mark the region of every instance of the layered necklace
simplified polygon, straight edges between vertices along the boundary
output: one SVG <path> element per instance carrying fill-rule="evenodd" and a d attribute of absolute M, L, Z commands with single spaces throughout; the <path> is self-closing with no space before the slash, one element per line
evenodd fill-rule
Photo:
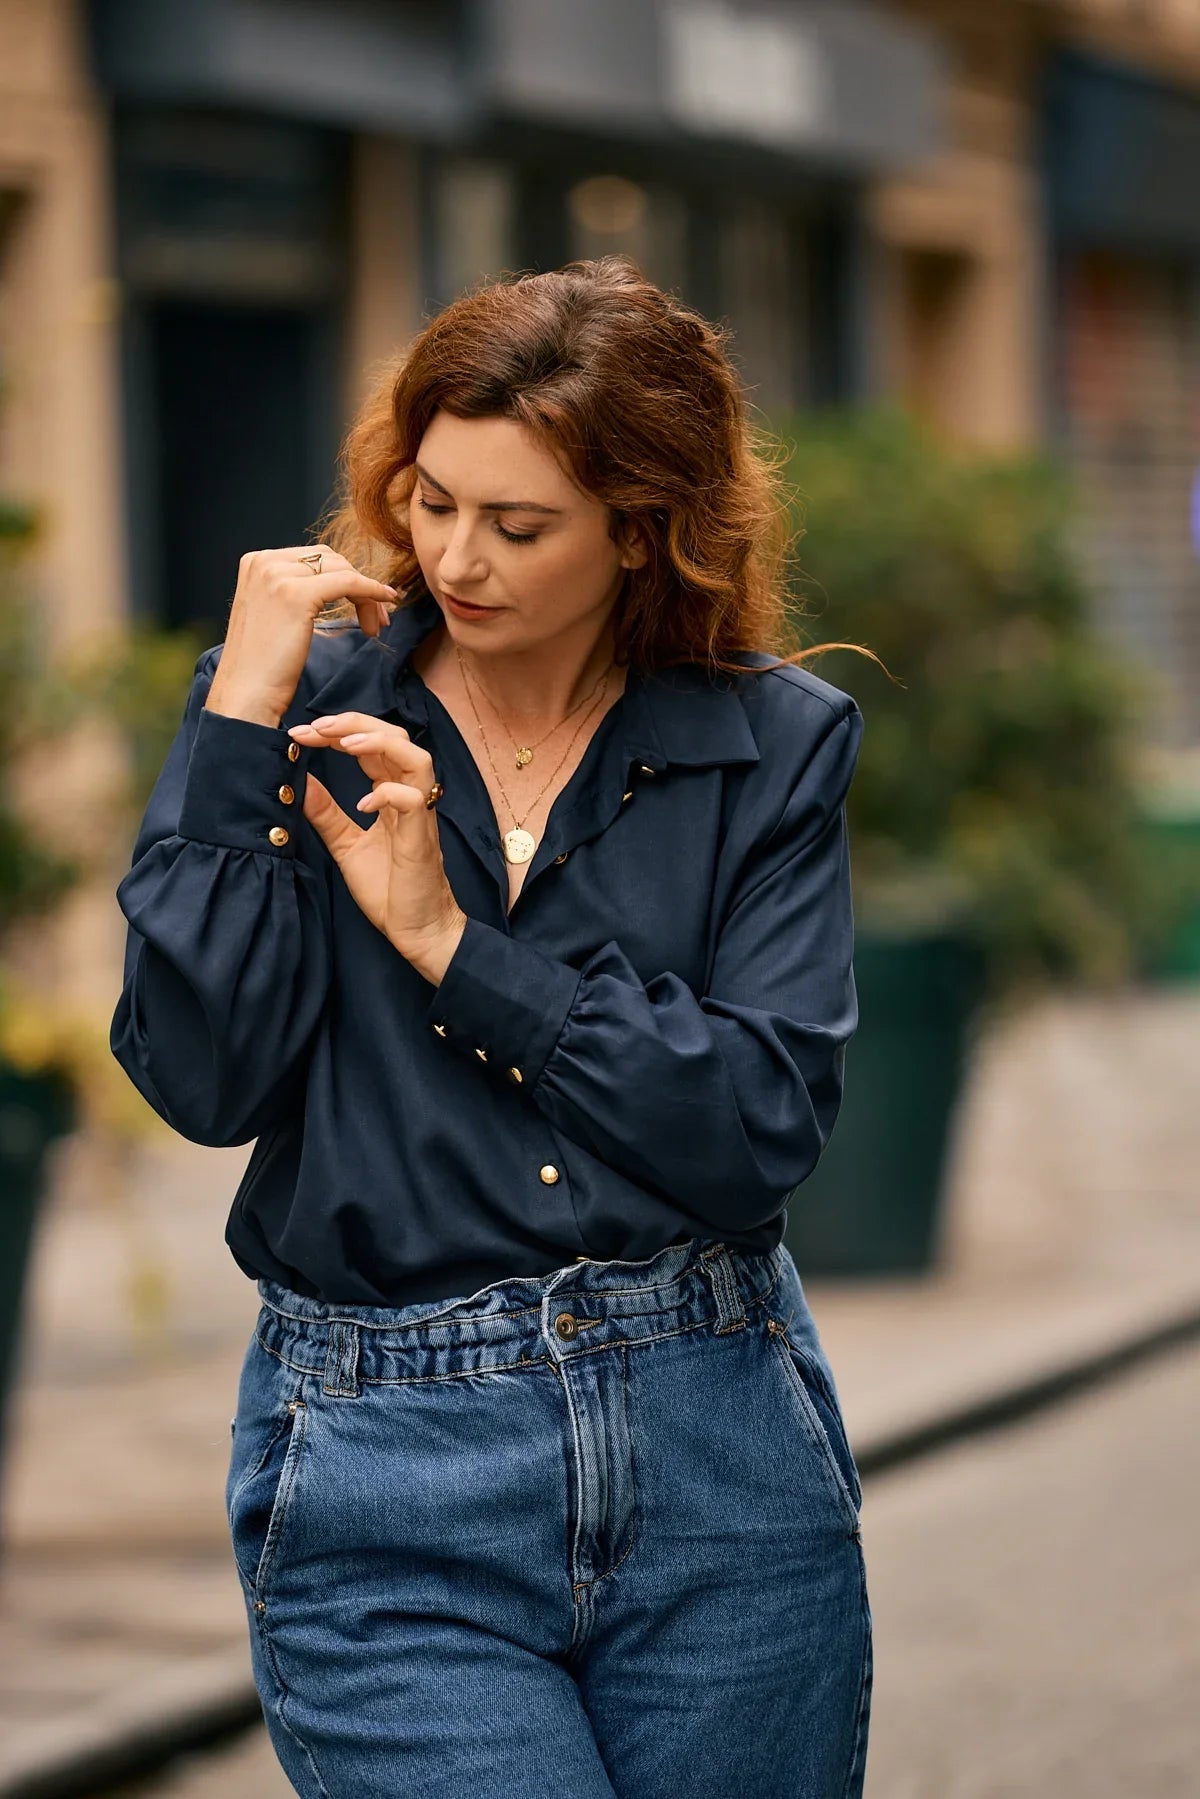
<path fill-rule="evenodd" d="M 505 789 L 478 712 L 468 678 L 468 671 L 459 646 L 454 645 L 465 688 L 487 756 L 506 807 L 513 819 L 512 828 L 502 834 L 501 839 L 504 854 L 508 864 L 523 864 L 531 858 L 536 848 L 536 839 L 522 827 L 556 777 L 593 713 L 602 702 L 607 692 L 609 676 L 615 663 L 610 663 L 589 695 L 568 712 L 561 721 L 532 746 L 519 745 L 505 726 L 516 754 L 516 765 L 519 770 L 531 761 L 535 750 L 588 702 L 592 702 L 551 774 L 522 817 L 518 819 Z"/>

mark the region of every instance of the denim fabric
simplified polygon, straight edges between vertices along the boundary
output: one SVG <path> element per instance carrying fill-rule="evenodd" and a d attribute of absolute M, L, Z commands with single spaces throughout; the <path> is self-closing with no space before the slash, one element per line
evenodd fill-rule
<path fill-rule="evenodd" d="M 859 1521 L 861 1491 L 829 1365 L 787 1247 L 753 1255 L 692 1238 L 643 1261 L 577 1260 L 546 1275 L 504 1279 L 463 1298 L 391 1309 L 328 1304 L 260 1278 L 261 1309 L 242 1369 L 226 1493 L 232 1548 L 246 1602 L 255 1681 L 277 1757 L 298 1793 L 330 1799 L 564 1799 L 855 1799 L 863 1788 L 872 1675 L 872 1633 Z"/>

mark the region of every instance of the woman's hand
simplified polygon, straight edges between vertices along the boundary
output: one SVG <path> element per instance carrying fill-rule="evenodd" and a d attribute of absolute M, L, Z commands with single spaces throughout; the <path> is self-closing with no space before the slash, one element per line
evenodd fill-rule
<path fill-rule="evenodd" d="M 304 811 L 336 862 L 356 903 L 367 917 L 430 983 L 438 985 L 465 929 L 466 917 L 457 903 L 445 873 L 435 812 L 425 804 L 435 779 L 432 756 L 413 744 L 406 729 L 360 713 L 346 713 L 291 727 L 288 735 L 303 746 L 334 749 L 354 757 L 372 783 L 372 792 L 357 803 L 359 812 L 379 815 L 365 831 L 349 817 L 312 773 L 307 775 Z"/>
<path fill-rule="evenodd" d="M 396 590 L 358 572 L 346 558 L 324 545 L 247 552 L 242 558 L 226 638 L 206 703 L 207 709 L 276 728 L 293 699 L 308 654 L 316 618 L 327 603 L 345 599 L 355 605 L 363 632 L 374 637 L 390 617 L 385 601 L 397 599 Z M 300 558 L 320 555 L 321 573 Z"/>

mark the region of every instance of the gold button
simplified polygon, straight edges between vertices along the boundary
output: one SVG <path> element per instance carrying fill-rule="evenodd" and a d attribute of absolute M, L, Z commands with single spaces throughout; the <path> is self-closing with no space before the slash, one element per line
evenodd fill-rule
<path fill-rule="evenodd" d="M 287 751 L 288 760 L 294 764 L 298 761 L 301 753 L 299 745 L 294 741 L 289 744 Z"/>
<path fill-rule="evenodd" d="M 295 799 L 294 789 L 290 785 L 284 784 L 278 789 L 278 798 L 285 805 L 291 805 Z"/>
<path fill-rule="evenodd" d="M 447 1027 L 443 1024 L 439 1023 L 435 1023 L 433 1027 L 436 1033 L 444 1039 L 447 1035 Z"/>
<path fill-rule="evenodd" d="M 579 1328 L 577 1320 L 568 1312 L 564 1312 L 557 1315 L 555 1319 L 555 1329 L 560 1338 L 570 1340 L 577 1336 Z"/>
<path fill-rule="evenodd" d="M 290 841 L 290 835 L 287 829 L 278 826 L 271 829 L 269 833 L 269 840 L 275 847 L 283 847 Z"/>
<path fill-rule="evenodd" d="M 623 801 L 628 801 L 634 795 L 631 789 L 630 791 L 623 793 Z"/>
<path fill-rule="evenodd" d="M 486 1063 L 488 1059 L 486 1050 L 481 1047 L 477 1047 L 475 1053 L 480 1060 Z"/>
<path fill-rule="evenodd" d="M 557 864 L 561 864 L 564 863 L 569 852 L 563 852 L 555 857 L 553 861 Z"/>
<path fill-rule="evenodd" d="M 559 1170 L 553 1165 L 547 1164 L 542 1166 L 539 1172 L 541 1181 L 548 1185 L 554 1184 L 560 1179 Z"/>
<path fill-rule="evenodd" d="M 653 776 L 655 772 L 653 768 L 647 765 L 640 765 L 641 771 L 644 774 L 648 776 Z"/>
<path fill-rule="evenodd" d="M 511 1079 L 517 1084 L 523 1083 L 523 1077 L 522 1073 L 518 1067 L 512 1066 L 507 1071 Z"/>

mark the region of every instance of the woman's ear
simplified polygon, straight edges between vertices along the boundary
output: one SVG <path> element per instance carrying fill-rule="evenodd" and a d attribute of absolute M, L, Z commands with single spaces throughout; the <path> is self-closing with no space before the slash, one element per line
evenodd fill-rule
<path fill-rule="evenodd" d="M 622 521 L 619 530 L 619 538 L 622 545 L 621 566 L 629 568 L 639 568 L 645 565 L 649 557 L 649 545 L 641 528 L 635 520 L 627 519 Z"/>

